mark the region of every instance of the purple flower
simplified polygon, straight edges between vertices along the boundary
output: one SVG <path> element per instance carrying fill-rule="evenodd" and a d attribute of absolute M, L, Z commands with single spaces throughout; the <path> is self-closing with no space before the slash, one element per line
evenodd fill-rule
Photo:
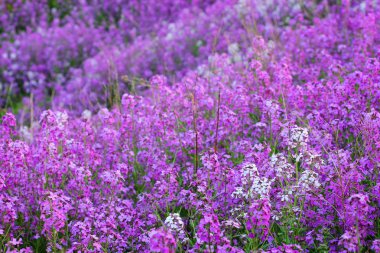
<path fill-rule="evenodd" d="M 161 228 L 161 229 L 154 230 L 149 233 L 150 241 L 150 249 L 152 252 L 169 253 L 174 253 L 176 248 L 176 242 L 174 236 L 167 230 Z"/>

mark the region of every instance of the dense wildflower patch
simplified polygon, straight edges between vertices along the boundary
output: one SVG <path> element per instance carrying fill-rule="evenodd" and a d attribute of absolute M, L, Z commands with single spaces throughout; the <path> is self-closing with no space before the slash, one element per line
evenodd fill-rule
<path fill-rule="evenodd" d="M 376 1 L 253 1 L 249 0 L 207 1 L 168 0 L 126 1 L 6 1 L 0 2 L 0 137 L 0 251 L 9 252 L 347 252 L 380 252 L 380 4 Z"/>

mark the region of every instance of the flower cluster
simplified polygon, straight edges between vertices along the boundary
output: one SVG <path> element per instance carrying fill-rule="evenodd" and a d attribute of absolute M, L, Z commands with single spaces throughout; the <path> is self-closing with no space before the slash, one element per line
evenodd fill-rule
<path fill-rule="evenodd" d="M 11 252 L 272 252 L 380 252 L 380 4 L 373 0 L 325 1 L 205 0 L 55 1 L 51 0 L 29 1 L 0 1 L 0 252 Z"/>

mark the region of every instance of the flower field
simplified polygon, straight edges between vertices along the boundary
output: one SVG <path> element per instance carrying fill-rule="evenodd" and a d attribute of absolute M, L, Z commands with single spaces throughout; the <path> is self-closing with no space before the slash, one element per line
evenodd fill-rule
<path fill-rule="evenodd" d="M 157 252 L 161 253 L 190 252 L 227 253 L 380 252 L 380 2 L 376 0 L 131 0 L 29 0 L 0 0 L 0 252 Z"/>

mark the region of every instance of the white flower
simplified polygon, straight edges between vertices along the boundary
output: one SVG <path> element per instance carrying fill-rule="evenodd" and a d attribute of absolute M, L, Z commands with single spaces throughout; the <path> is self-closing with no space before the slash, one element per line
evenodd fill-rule
<path fill-rule="evenodd" d="M 247 5 L 247 1 L 245 0 L 239 0 L 237 4 L 236 4 L 234 8 L 235 8 L 236 12 L 240 15 L 244 15 L 247 14 L 248 10 Z"/>
<path fill-rule="evenodd" d="M 83 119 L 88 120 L 90 119 L 92 115 L 91 111 L 90 111 L 86 109 L 86 110 L 83 111 L 81 116 L 82 116 Z"/>
<path fill-rule="evenodd" d="M 184 239 L 185 239 L 184 224 L 183 220 L 182 219 L 178 213 L 171 213 L 173 214 L 169 214 L 167 218 L 165 219 L 164 223 L 167 228 L 172 232 L 176 234 L 179 238 Z"/>
<path fill-rule="evenodd" d="M 302 192 L 306 192 L 320 187 L 321 184 L 320 183 L 318 179 L 318 174 L 315 172 L 310 170 L 306 170 L 302 172 L 302 173 L 298 183 L 298 187 L 300 188 Z"/>
<path fill-rule="evenodd" d="M 289 200 L 289 196 L 287 194 L 283 194 L 281 197 L 281 201 L 284 202 L 290 201 Z"/>
<path fill-rule="evenodd" d="M 245 199 L 260 198 L 268 198 L 271 187 L 273 180 L 269 180 L 265 177 L 260 177 L 258 170 L 255 164 L 251 163 L 243 166 L 241 170 L 241 179 L 242 187 L 236 187 L 234 192 L 232 193 L 232 197 L 236 198 L 240 198 L 244 197 Z"/>
<path fill-rule="evenodd" d="M 324 162 L 321 157 L 322 156 L 312 151 L 308 151 L 307 150 L 306 155 L 305 163 L 311 167 L 313 166 L 318 169 L 324 164 Z"/>
<path fill-rule="evenodd" d="M 28 127 L 26 126 L 22 126 L 20 129 L 20 133 L 23 138 L 27 141 L 32 141 L 33 137 L 33 136 Z"/>
<path fill-rule="evenodd" d="M 268 180 L 268 178 L 264 177 L 256 177 L 253 182 L 251 188 L 250 188 L 248 193 L 248 197 L 257 197 L 261 199 L 270 197 L 269 196 L 269 195 L 271 188 L 272 180 Z"/>
<path fill-rule="evenodd" d="M 241 227 L 239 223 L 237 223 L 239 222 L 234 220 L 228 219 L 230 220 L 223 221 L 222 224 L 227 227 L 232 227 L 239 228 Z"/>
<path fill-rule="evenodd" d="M 232 192 L 231 197 L 236 198 L 242 198 L 244 195 L 243 188 L 241 187 L 235 187 L 235 189 L 233 193 Z"/>
<path fill-rule="evenodd" d="M 294 171 L 294 169 L 292 165 L 288 163 L 286 157 L 281 153 L 277 153 L 279 154 L 273 154 L 270 159 L 270 163 L 271 167 L 275 170 L 277 177 L 282 178 L 291 179 Z"/>
<path fill-rule="evenodd" d="M 237 54 L 239 51 L 239 47 L 237 43 L 231 43 L 233 44 L 229 44 L 228 47 L 228 52 L 232 55 Z"/>
<path fill-rule="evenodd" d="M 56 115 L 56 119 L 57 125 L 60 130 L 63 130 L 68 121 L 68 114 L 65 112 L 57 112 L 55 113 Z"/>
<path fill-rule="evenodd" d="M 286 128 L 281 132 L 281 136 L 286 140 L 289 147 L 294 148 L 300 147 L 303 148 L 307 146 L 308 139 L 309 137 L 308 130 L 307 128 L 303 128 L 296 126 L 294 126 L 289 129 L 290 128 Z"/>
<path fill-rule="evenodd" d="M 241 180 L 243 185 L 247 185 L 248 183 L 253 182 L 254 178 L 258 176 L 259 175 L 258 170 L 255 164 L 252 163 L 244 165 L 242 169 L 241 170 Z"/>
<path fill-rule="evenodd" d="M 291 129 L 291 133 L 290 138 L 293 143 L 295 143 L 299 144 L 303 146 L 308 142 L 308 137 L 309 137 L 307 128 L 295 127 Z"/>

